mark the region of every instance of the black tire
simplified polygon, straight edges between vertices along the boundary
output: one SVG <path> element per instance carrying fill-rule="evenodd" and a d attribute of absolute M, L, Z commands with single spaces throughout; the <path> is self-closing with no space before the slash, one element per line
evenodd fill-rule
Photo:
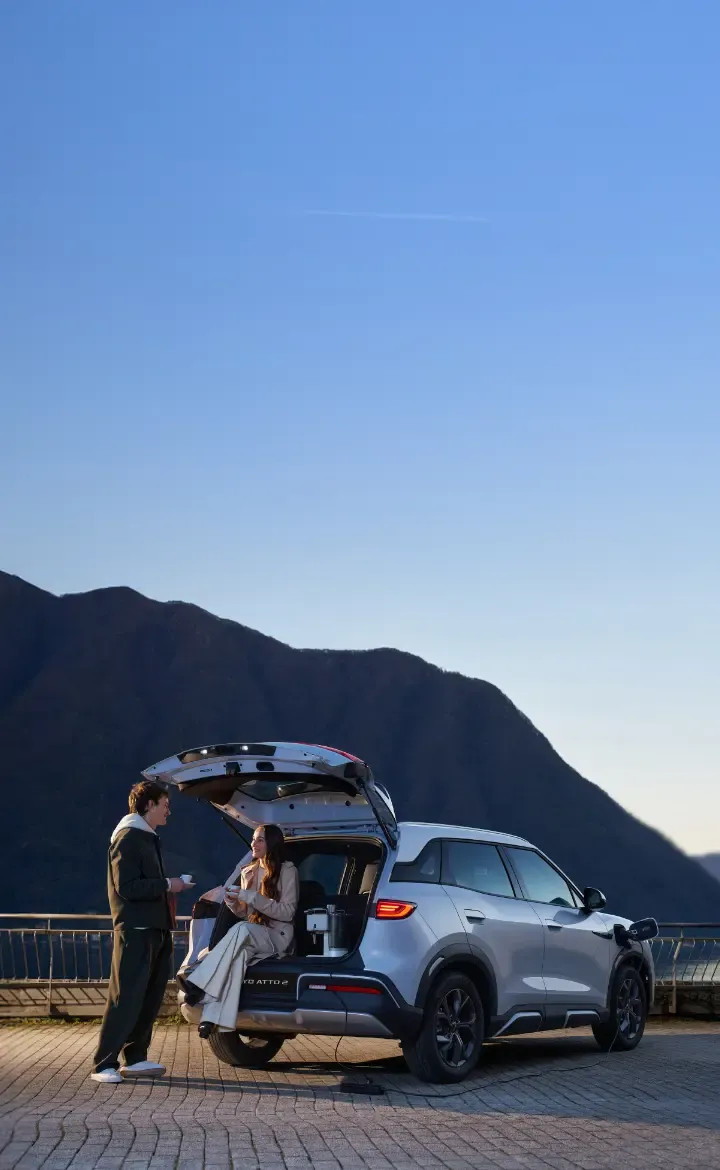
<path fill-rule="evenodd" d="M 433 1083 L 459 1083 L 473 1071 L 479 1061 L 484 1035 L 484 1012 L 481 998 L 472 980 L 463 973 L 451 971 L 442 975 L 430 990 L 425 1003 L 423 1023 L 420 1031 L 414 1040 L 403 1044 L 403 1054 L 411 1072 L 421 1081 Z"/>
<path fill-rule="evenodd" d="M 607 1022 L 593 1026 L 593 1033 L 597 1042 L 603 1051 L 630 1051 L 637 1047 L 643 1035 L 647 1018 L 647 995 L 642 976 L 638 969 L 631 964 L 623 964 L 615 974 L 609 998 L 610 1015 Z"/>
<path fill-rule="evenodd" d="M 213 1052 L 218 1059 L 234 1067 L 257 1068 L 264 1067 L 278 1053 L 284 1042 L 286 1036 L 269 1033 L 250 1035 L 234 1032 L 221 1032 L 215 1031 L 208 1037 L 208 1042 Z"/>

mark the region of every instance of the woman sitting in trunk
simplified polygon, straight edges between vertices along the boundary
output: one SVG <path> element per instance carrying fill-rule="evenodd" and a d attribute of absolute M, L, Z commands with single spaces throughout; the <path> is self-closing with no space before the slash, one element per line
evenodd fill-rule
<path fill-rule="evenodd" d="M 297 868 L 284 858 L 284 836 L 278 825 L 259 825 L 253 836 L 252 849 L 253 861 L 241 871 L 240 887 L 229 887 L 224 904 L 232 913 L 232 917 L 223 914 L 223 933 L 214 930 L 210 945 L 198 964 L 179 978 L 186 993 L 185 1001 L 188 1005 L 202 1003 L 202 1017 L 199 1033 L 208 1036 L 216 1026 L 220 1031 L 234 1031 L 242 985 L 248 963 L 287 953 L 294 939 L 294 923 L 299 897 L 299 881 Z"/>

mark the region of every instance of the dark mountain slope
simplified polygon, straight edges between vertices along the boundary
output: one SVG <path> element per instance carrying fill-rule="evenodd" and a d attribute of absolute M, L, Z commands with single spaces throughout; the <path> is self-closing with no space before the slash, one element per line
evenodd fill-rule
<path fill-rule="evenodd" d="M 578 883 L 600 885 L 614 908 L 630 914 L 654 913 L 664 919 L 715 919 L 720 914 L 720 887 L 710 875 L 564 763 L 548 742 L 498 689 L 489 684 L 442 671 L 410 655 L 387 649 L 362 652 L 298 650 L 184 603 L 155 603 L 125 587 L 58 598 L 0 573 L 0 763 L 4 802 L 0 877 L 1 907 L 39 910 L 104 909 L 105 848 L 110 829 L 125 810 L 126 792 L 141 768 L 181 748 L 217 740 L 270 738 L 335 744 L 368 760 L 392 793 L 400 819 L 438 820 L 507 830 L 529 837 L 556 859 Z M 178 797 L 165 836 L 166 848 L 206 882 L 218 881 L 237 857 L 238 845 L 212 809 Z"/>

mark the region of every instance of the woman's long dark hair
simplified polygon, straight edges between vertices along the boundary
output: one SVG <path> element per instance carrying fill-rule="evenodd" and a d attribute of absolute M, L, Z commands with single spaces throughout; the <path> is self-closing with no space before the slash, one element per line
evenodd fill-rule
<path fill-rule="evenodd" d="M 262 863 L 266 871 L 261 883 L 260 892 L 266 897 L 276 900 L 278 896 L 280 875 L 283 862 L 285 858 L 285 840 L 281 829 L 276 824 L 266 824 L 257 827 L 265 835 L 266 847 L 266 853 Z M 263 924 L 267 924 L 267 917 L 256 910 L 247 916 L 249 921 Z"/>

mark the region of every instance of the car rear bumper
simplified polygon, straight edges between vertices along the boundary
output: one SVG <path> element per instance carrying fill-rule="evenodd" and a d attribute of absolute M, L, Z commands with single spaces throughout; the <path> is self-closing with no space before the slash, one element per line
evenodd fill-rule
<path fill-rule="evenodd" d="M 275 994 L 244 986 L 237 1018 L 237 1029 L 243 1033 L 264 1032 L 289 1035 L 306 1034 L 365 1037 L 406 1040 L 417 1034 L 422 1022 L 422 1011 L 404 1000 L 386 977 L 374 972 L 323 972 L 309 971 L 299 963 L 284 962 L 250 968 L 248 974 L 257 980 L 274 979 L 289 972 L 297 978 L 297 988 L 292 998 L 281 991 Z M 181 1002 L 181 1012 L 189 1023 L 199 1023 L 202 1012 L 201 1006 L 188 1007 Z"/>
<path fill-rule="evenodd" d="M 236 1023 L 237 1030 L 245 1034 L 269 1032 L 286 1035 L 308 1034 L 319 1035 L 370 1037 L 389 1039 L 395 1038 L 394 1034 L 383 1021 L 370 1013 L 336 1011 L 320 1009 L 297 1008 L 293 1010 L 281 1011 L 252 1009 L 239 1012 Z M 181 1012 L 188 1022 L 199 1023 L 202 1015 L 202 1008 L 182 1005 Z"/>

